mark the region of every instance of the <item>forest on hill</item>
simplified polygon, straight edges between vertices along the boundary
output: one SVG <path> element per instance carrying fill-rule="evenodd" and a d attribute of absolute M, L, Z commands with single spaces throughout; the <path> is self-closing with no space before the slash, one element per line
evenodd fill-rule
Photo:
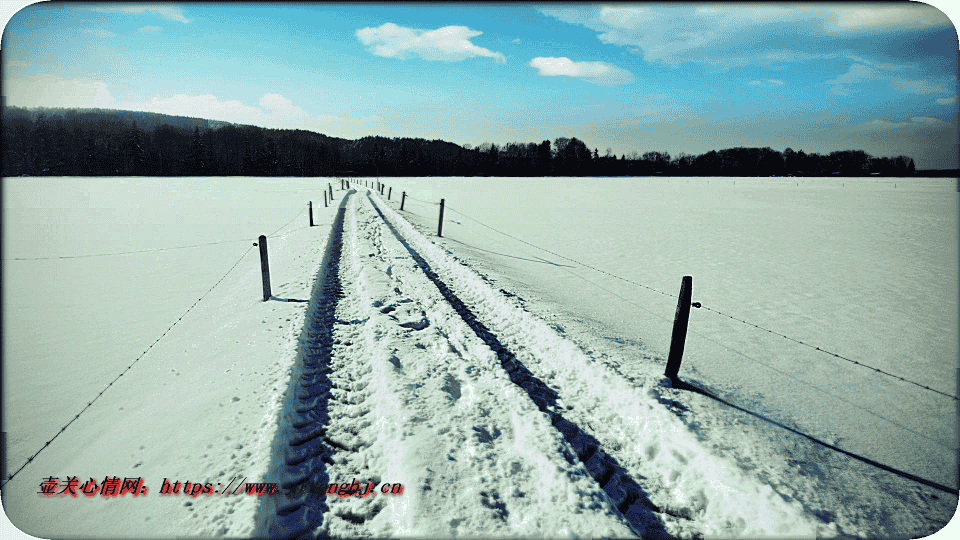
<path fill-rule="evenodd" d="M 95 109 L 2 108 L 2 176 L 288 176 L 303 177 L 348 175 L 365 176 L 774 176 L 913 176 L 916 172 L 912 157 L 874 157 L 861 150 L 842 150 L 826 154 L 806 153 L 802 150 L 742 147 L 714 150 L 698 155 L 652 151 L 615 155 L 609 148 L 602 154 L 575 137 L 559 137 L 552 141 L 498 144 L 484 143 L 476 147 L 437 140 L 370 136 L 352 141 L 303 130 L 273 129 L 209 120 L 142 112 Z"/>

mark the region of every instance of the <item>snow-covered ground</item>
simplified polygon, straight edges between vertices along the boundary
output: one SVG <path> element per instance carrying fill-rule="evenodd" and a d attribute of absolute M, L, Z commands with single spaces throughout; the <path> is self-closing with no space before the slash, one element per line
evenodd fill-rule
<path fill-rule="evenodd" d="M 955 394 L 956 346 L 956 198 L 949 185 L 896 187 L 899 200 L 861 179 L 857 198 L 830 184 L 762 185 L 752 179 L 668 180 L 584 179 L 383 179 L 394 191 L 389 202 L 355 182 L 349 193 L 334 180 L 335 205 L 322 208 L 324 179 L 5 179 L 3 189 L 4 422 L 7 472 L 12 474 L 82 409 L 82 414 L 2 488 L 4 508 L 15 524 L 35 536 L 141 537 L 282 535 L 305 531 L 378 536 L 808 536 L 921 537 L 944 526 L 956 508 L 956 497 L 872 467 L 692 391 L 672 388 L 661 379 L 680 275 L 694 275 L 694 300 L 719 310 Z M 694 310 L 681 375 L 739 405 L 859 455 L 950 486 L 956 486 L 956 402 L 853 373 L 855 366 L 818 366 L 799 345 L 749 337 L 754 328 L 707 326 L 708 312 Z M 227 485 L 235 477 L 294 487 L 356 480 L 405 486 L 402 494 L 339 498 L 308 493 L 288 496 L 161 496 L 163 479 Z M 148 497 L 40 498 L 38 485 L 47 477 L 144 477 Z M 274 300 L 261 302 L 259 261 L 252 240 L 268 233 Z M 842 281 L 855 275 L 858 281 L 897 277 L 863 316 L 864 291 Z M 842 409 L 808 384 L 827 384 L 857 411 L 849 417 L 816 420 Z M 723 346 L 806 381 L 785 384 L 726 351 Z M 230 243 L 89 258 L 17 260 L 224 242 Z M 555 256 L 560 254 L 669 294 L 658 294 Z M 434 236 L 437 199 L 448 200 L 443 239 Z M 498 234 L 463 215 L 548 249 L 552 255 Z M 942 309 L 936 318 L 917 305 L 937 294 Z M 902 426 L 868 425 L 868 408 Z M 889 274 L 874 269 L 872 256 L 893 267 Z M 306 229 L 309 198 L 318 226 Z M 903 279 L 907 269 L 937 282 Z M 945 460 L 928 437 L 952 449 Z M 415 196 L 398 212 L 400 190 Z M 869 236 L 879 220 L 888 239 Z M 828 284 L 822 272 L 847 271 Z M 867 444 L 878 429 L 887 441 Z M 923 422 L 909 413 L 920 402 Z M 817 267 L 812 252 L 831 262 Z"/>
<path fill-rule="evenodd" d="M 509 275 L 514 283 L 554 302 L 556 308 L 597 324 L 593 334 L 642 343 L 631 350 L 667 358 L 681 277 L 692 275 L 694 302 L 811 345 L 804 346 L 705 309 L 692 310 L 682 372 L 720 391 L 735 391 L 738 402 L 850 451 L 942 484 L 957 488 L 957 401 L 819 352 L 817 347 L 957 396 L 958 258 L 956 181 L 952 179 L 702 178 L 640 179 L 618 178 L 533 180 L 520 178 L 499 180 L 492 189 L 483 179 L 397 179 L 393 188 L 434 203 L 444 197 L 448 210 L 443 234 L 452 251 L 485 261 L 474 266 Z M 420 217 L 425 230 L 435 231 L 438 207 L 414 201 L 404 207 Z M 492 231 L 488 226 L 609 273 L 604 274 Z"/>

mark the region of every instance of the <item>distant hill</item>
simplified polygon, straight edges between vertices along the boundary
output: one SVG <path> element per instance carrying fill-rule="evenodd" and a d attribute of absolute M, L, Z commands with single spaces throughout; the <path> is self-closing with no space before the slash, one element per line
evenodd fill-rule
<path fill-rule="evenodd" d="M 165 124 L 175 128 L 192 131 L 196 127 L 203 129 L 217 129 L 228 125 L 237 126 L 239 124 L 215 120 L 171 115 L 149 112 L 93 108 L 73 109 L 40 107 L 28 109 L 17 107 L 4 107 L 3 112 L 4 121 L 16 119 L 26 119 L 34 123 L 42 113 L 48 121 L 54 121 L 58 118 L 69 124 L 75 121 L 85 124 L 91 124 L 118 119 L 126 126 L 132 126 L 134 122 L 144 131 L 152 132 L 155 127 Z"/>

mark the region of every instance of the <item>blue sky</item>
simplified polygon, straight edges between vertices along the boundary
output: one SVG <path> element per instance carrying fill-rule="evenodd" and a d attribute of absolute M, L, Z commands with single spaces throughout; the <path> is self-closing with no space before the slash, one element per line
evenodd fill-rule
<path fill-rule="evenodd" d="M 133 109 L 216 119 L 275 128 L 306 129 L 350 139 L 370 135 L 442 139 L 462 144 L 538 142 L 563 136 L 580 138 L 603 155 L 609 147 L 616 155 L 654 150 L 692 153 L 737 146 L 767 146 L 822 153 L 854 147 L 878 156 L 910 155 L 920 168 L 957 168 L 958 42 L 950 7 L 914 3 L 826 4 L 442 4 L 197 4 L 68 3 L 31 5 L 10 16 L 3 35 L 3 90 L 7 105 Z"/>

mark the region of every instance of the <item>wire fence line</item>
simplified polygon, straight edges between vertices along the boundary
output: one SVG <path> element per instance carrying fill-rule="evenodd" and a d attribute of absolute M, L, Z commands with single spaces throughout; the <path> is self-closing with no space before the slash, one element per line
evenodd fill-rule
<path fill-rule="evenodd" d="M 129 365 L 104 387 L 68 422 L 57 431 L 44 445 L 28 458 L 26 462 L 15 471 L 2 480 L 0 488 L 11 480 L 29 464 L 73 423 L 85 412 L 111 387 L 136 364 L 179 323 L 230 274 L 253 249 L 255 244 L 251 244 L 247 249 L 227 271 L 217 281 L 162 333 Z M 168 250 L 238 242 L 242 241 L 249 242 L 249 239 L 216 242 L 191 246 L 180 246 L 130 252 L 127 253 L 137 253 Z M 270 234 L 271 237 L 284 228 L 288 226 L 303 213 L 302 208 L 292 219 Z M 302 227 L 285 233 L 282 237 L 309 227 Z M 112 253 L 114 254 L 104 254 L 86 255 L 87 257 L 113 255 L 126 253 Z M 57 257 L 48 257 L 42 259 L 59 258 Z"/>
<path fill-rule="evenodd" d="M 224 240 L 198 244 L 165 247 L 117 252 L 73 255 L 48 256 L 40 257 L 21 257 L 3 258 L 4 261 L 24 261 L 47 260 L 70 259 L 88 258 L 123 255 L 168 251 L 175 250 L 226 244 L 244 242 L 248 242 L 251 240 L 246 238 L 244 239 Z M 293 218 L 268 236 L 274 236 L 281 230 L 289 225 L 303 213 L 302 208 Z"/>
<path fill-rule="evenodd" d="M 21 466 L 14 472 L 6 477 L 0 487 L 6 484 L 10 481 L 29 464 L 73 423 L 97 401 L 104 393 L 136 364 L 188 314 L 226 278 L 253 249 L 252 244 L 229 270 L 195 302 L 155 340 L 128 366 L 101 390 L 94 398 L 57 432 Z"/>
<path fill-rule="evenodd" d="M 118 252 L 91 254 L 36 257 L 23 257 L 5 258 L 2 260 L 21 261 L 44 260 L 69 259 L 74 259 L 122 255 L 144 253 L 165 251 L 191 248 L 250 241 L 248 239 L 238 239 L 234 240 L 228 240 L 199 244 L 148 249 Z"/>
<path fill-rule="evenodd" d="M 707 306 L 701 305 L 701 307 L 707 310 L 729 318 L 744 324 L 784 338 L 799 344 L 827 354 L 881 374 L 885 375 L 936 393 L 954 400 L 960 400 L 960 397 L 945 393 L 927 386 L 863 363 L 832 352 L 817 346 L 806 343 L 802 341 L 746 321 Z"/>
<path fill-rule="evenodd" d="M 410 199 L 420 203 L 436 206 L 440 204 L 438 202 L 434 202 L 426 201 L 416 198 L 412 197 L 411 195 L 407 194 L 405 198 Z"/>
<path fill-rule="evenodd" d="M 830 392 L 816 385 L 764 362 L 728 345 L 724 344 L 709 336 L 693 329 L 688 329 L 689 333 L 696 335 L 744 358 L 803 384 L 811 387 L 819 392 L 843 402 L 868 414 L 951 450 L 956 450 L 957 448 L 946 445 L 941 441 L 919 432 L 903 424 L 879 414 L 867 408 L 852 402 L 836 394 Z M 598 283 L 584 277 L 568 268 L 563 268 L 566 272 L 601 289 L 636 308 L 648 313 L 654 318 L 672 324 L 673 319 L 645 307 Z M 907 412 L 894 406 L 894 408 L 906 416 Z"/>
<path fill-rule="evenodd" d="M 301 208 L 299 212 L 291 218 L 288 222 L 277 229 L 269 235 L 267 236 L 274 236 L 278 232 L 289 225 L 295 220 L 303 213 L 305 209 Z"/>
<path fill-rule="evenodd" d="M 892 419 L 883 416 L 865 407 L 859 405 L 826 390 L 817 385 L 784 371 L 751 356 L 741 351 L 724 344 L 705 334 L 692 329 L 688 329 L 689 333 L 696 335 L 755 363 L 761 365 L 786 377 L 813 388 L 819 392 L 843 402 L 868 414 L 935 443 L 948 449 L 955 450 L 956 448 L 944 445 L 942 441 L 928 436 Z M 650 314 L 655 318 L 672 324 L 673 319 L 651 310 L 633 301 L 618 294 L 614 291 L 582 276 L 565 267 L 566 272 L 603 290 L 625 302 L 637 308 Z M 900 408 L 896 409 L 906 415 Z M 457 213 L 470 218 L 461 212 Z M 487 226 L 478 221 L 481 225 Z"/>
<path fill-rule="evenodd" d="M 719 315 L 726 317 L 746 325 L 784 338 L 828 355 L 841 359 L 872 371 L 913 385 L 956 401 L 960 401 L 960 397 L 937 390 L 928 386 L 847 357 L 818 346 L 810 344 L 765 327 L 746 321 L 700 303 L 700 307 Z M 446 204 L 445 208 L 462 216 L 467 219 L 495 232 L 537 249 L 595 271 L 625 282 L 657 293 L 674 299 L 677 296 L 612 273 L 529 242 L 488 225 Z"/>

